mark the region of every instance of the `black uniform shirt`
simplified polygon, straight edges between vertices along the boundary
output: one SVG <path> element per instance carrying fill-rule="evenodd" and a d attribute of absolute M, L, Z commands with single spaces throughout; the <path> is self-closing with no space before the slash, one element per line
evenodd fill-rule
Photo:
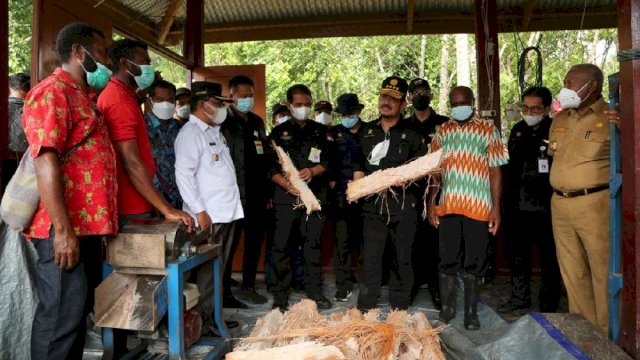
<path fill-rule="evenodd" d="M 221 126 L 221 131 L 227 142 L 234 163 L 241 200 L 245 207 L 248 198 L 250 202 L 262 202 L 268 195 L 265 190 L 268 183 L 267 175 L 268 171 L 267 158 L 266 153 L 268 149 L 267 138 L 263 120 L 257 115 L 251 112 L 247 113 L 248 117 L 246 120 L 230 111 L 226 119 Z"/>
<path fill-rule="evenodd" d="M 287 153 L 298 170 L 306 168 L 311 168 L 317 165 L 321 165 L 328 170 L 329 152 L 327 141 L 327 127 L 321 124 L 311 120 L 307 120 L 303 128 L 293 119 L 290 120 L 275 127 L 270 134 L 268 138 L 270 145 L 272 140 Z M 326 201 L 326 177 L 322 176 L 315 176 L 308 184 L 310 188 L 320 202 Z M 295 201 L 295 197 L 276 185 L 274 195 L 274 202 L 277 204 L 291 204 Z M 269 178 L 276 174 L 282 174 L 282 170 L 277 158 L 276 152 L 272 152 L 270 158 L 270 163 Z"/>
<path fill-rule="evenodd" d="M 421 121 L 416 117 L 414 113 L 410 120 L 413 128 L 419 135 L 423 136 L 427 144 L 430 144 L 438 129 L 440 125 L 441 125 L 449 120 L 449 118 L 438 114 L 431 107 L 431 112 L 429 117 L 425 121 Z"/>
<path fill-rule="evenodd" d="M 360 152 L 358 160 L 355 164 L 355 171 L 363 171 L 366 176 L 378 170 L 397 167 L 426 154 L 427 150 L 425 140 L 411 127 L 411 123 L 409 119 L 402 119 L 385 134 L 381 124 L 381 118 L 366 124 L 368 126 L 360 132 Z M 388 197 L 391 213 L 400 210 L 399 206 L 403 203 L 407 206 L 411 204 L 415 204 L 417 200 L 415 192 L 417 187 L 412 186 L 404 191 L 399 188 L 393 189 L 399 196 L 397 202 Z M 388 151 L 385 157 L 381 159 L 378 165 L 371 164 L 368 160 L 369 155 L 377 144 L 383 142 L 388 135 L 390 141 Z M 367 203 L 375 202 L 374 197 L 371 197 Z M 404 200 L 399 198 L 405 196 Z"/>
<path fill-rule="evenodd" d="M 547 156 L 548 136 L 551 123 L 551 119 L 547 116 L 535 127 L 528 126 L 524 120 L 519 122 L 512 128 L 508 143 L 508 148 L 510 160 L 507 166 L 508 174 L 505 192 L 505 206 L 509 209 L 528 211 L 549 211 L 552 191 L 549 181 L 549 172 L 539 172 L 540 161 L 547 164 L 547 170 L 551 167 L 551 158 Z"/>
<path fill-rule="evenodd" d="M 345 194 L 348 182 L 353 179 L 354 167 L 354 162 L 359 158 L 359 137 L 364 130 L 366 126 L 363 122 L 360 122 L 360 126 L 355 134 L 342 125 L 335 126 L 329 129 L 331 152 L 329 163 L 330 170 L 329 179 L 336 182 L 334 190 L 337 194 Z"/>

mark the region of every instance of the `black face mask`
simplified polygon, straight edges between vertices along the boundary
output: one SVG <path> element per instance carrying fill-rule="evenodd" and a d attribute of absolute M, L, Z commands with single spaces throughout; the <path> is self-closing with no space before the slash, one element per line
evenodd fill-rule
<path fill-rule="evenodd" d="M 422 111 L 428 109 L 430 104 L 430 99 L 428 96 L 424 95 L 417 95 L 413 98 L 412 103 L 412 104 L 415 110 Z"/>

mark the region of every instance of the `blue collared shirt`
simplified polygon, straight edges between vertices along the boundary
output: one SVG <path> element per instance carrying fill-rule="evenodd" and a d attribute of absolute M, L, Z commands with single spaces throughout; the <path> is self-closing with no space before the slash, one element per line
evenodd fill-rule
<path fill-rule="evenodd" d="M 175 164 L 176 158 L 174 148 L 174 144 L 180 128 L 178 122 L 172 118 L 164 122 L 156 117 L 152 111 L 145 113 L 145 118 L 155 166 L 154 184 L 157 189 L 174 208 L 182 208 L 182 199 L 178 190 L 175 175 Z"/>

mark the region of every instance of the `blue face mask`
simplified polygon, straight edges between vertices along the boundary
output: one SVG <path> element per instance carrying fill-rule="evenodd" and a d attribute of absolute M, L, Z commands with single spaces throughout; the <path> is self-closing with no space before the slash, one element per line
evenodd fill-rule
<path fill-rule="evenodd" d="M 131 72 L 127 71 L 133 77 L 135 81 L 138 86 L 138 90 L 143 90 L 147 88 L 154 82 L 155 78 L 155 71 L 152 65 L 139 65 L 127 59 L 130 63 L 140 68 L 141 72 L 141 75 L 133 75 Z"/>
<path fill-rule="evenodd" d="M 451 108 L 451 116 L 454 120 L 459 121 L 464 121 L 468 119 L 472 116 L 474 111 L 473 106 L 467 105 L 462 105 L 464 106 L 459 106 Z"/>
<path fill-rule="evenodd" d="M 109 80 L 112 73 L 111 70 L 101 63 L 97 62 L 83 47 L 83 50 L 88 57 L 96 64 L 96 70 L 91 72 L 87 71 L 84 65 L 78 60 L 80 65 L 86 73 L 87 83 L 90 87 L 98 91 L 104 89 L 108 83 Z"/>
<path fill-rule="evenodd" d="M 237 99 L 237 106 L 236 104 L 237 109 L 243 113 L 247 113 L 252 110 L 252 109 L 254 105 L 254 98 L 252 97 L 248 97 L 246 98 L 241 98 Z"/>
<path fill-rule="evenodd" d="M 341 122 L 344 127 L 350 129 L 354 127 L 357 123 L 359 120 L 358 115 L 353 115 L 351 116 L 341 117 Z"/>

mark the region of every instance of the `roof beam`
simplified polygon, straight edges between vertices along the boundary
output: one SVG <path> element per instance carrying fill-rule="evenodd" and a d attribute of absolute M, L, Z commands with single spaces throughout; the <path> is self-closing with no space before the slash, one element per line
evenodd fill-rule
<path fill-rule="evenodd" d="M 155 25 L 151 22 L 144 19 L 134 13 L 129 9 L 123 6 L 116 1 L 112 0 L 84 0 L 91 4 L 106 16 L 112 20 L 114 29 L 119 32 L 127 36 L 144 42 L 155 51 L 172 61 L 186 67 L 192 67 L 193 65 L 189 60 L 161 45 L 157 41 Z"/>
<path fill-rule="evenodd" d="M 522 23 L 522 31 L 527 32 L 533 15 L 533 12 L 536 6 L 536 0 L 528 0 L 527 4 L 526 4 L 523 16 Z"/>
<path fill-rule="evenodd" d="M 414 18 L 415 6 L 415 0 L 407 0 L 407 34 L 411 34 L 413 31 Z"/>
<path fill-rule="evenodd" d="M 160 27 L 160 32 L 158 36 L 158 43 L 164 46 L 166 38 L 173 23 L 177 12 L 182 4 L 182 0 L 172 0 L 168 7 Z"/>

